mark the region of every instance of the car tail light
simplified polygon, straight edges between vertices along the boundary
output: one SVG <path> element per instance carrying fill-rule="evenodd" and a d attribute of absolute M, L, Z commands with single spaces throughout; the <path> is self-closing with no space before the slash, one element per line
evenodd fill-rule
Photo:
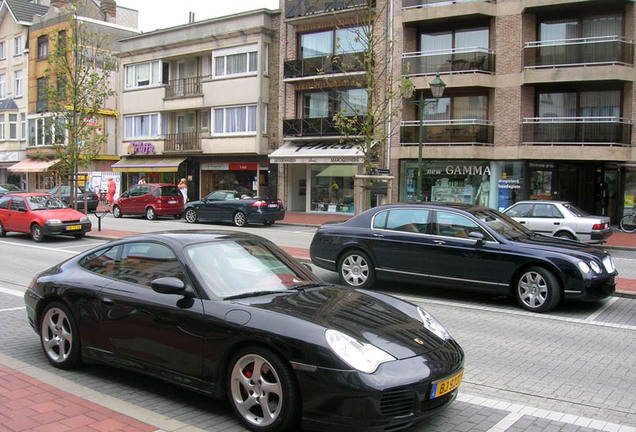
<path fill-rule="evenodd" d="M 255 201 L 252 205 L 252 207 L 265 207 L 267 206 L 267 202 L 262 200 L 258 200 L 260 201 Z"/>
<path fill-rule="evenodd" d="M 607 224 L 605 223 L 601 223 L 603 224 L 594 224 L 592 228 L 592 230 L 602 230 L 607 228 Z"/>

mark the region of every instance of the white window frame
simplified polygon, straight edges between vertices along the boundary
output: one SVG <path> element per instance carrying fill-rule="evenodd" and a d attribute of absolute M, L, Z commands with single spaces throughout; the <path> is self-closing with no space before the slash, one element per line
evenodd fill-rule
<path fill-rule="evenodd" d="M 16 113 L 10 113 L 8 114 L 9 124 L 9 140 L 18 140 L 18 114 Z M 12 116 L 14 117 L 12 121 Z"/>
<path fill-rule="evenodd" d="M 156 111 L 155 113 L 149 113 L 124 116 L 124 139 L 127 140 L 144 139 L 159 138 L 161 135 L 161 115 Z M 137 125 L 137 120 L 139 117 L 143 122 L 143 118 L 146 118 L 149 123 L 149 134 L 144 134 L 140 131 L 136 131 Z"/>
<path fill-rule="evenodd" d="M 7 94 L 6 78 L 6 74 L 0 74 L 0 99 L 2 99 L 6 98 Z"/>
<path fill-rule="evenodd" d="M 14 38 L 14 56 L 18 56 L 22 54 L 24 48 L 22 42 L 22 36 L 18 36 Z"/>
<path fill-rule="evenodd" d="M 158 61 L 147 62 L 125 65 L 125 89 L 133 89 L 162 86 L 162 75 L 163 69 L 162 62 L 158 60 Z M 144 67 L 149 67 L 149 73 L 148 82 L 146 85 L 144 81 L 137 80 L 138 70 Z M 144 84 L 140 84 L 141 81 Z"/>
<path fill-rule="evenodd" d="M 31 117 L 27 120 L 35 122 L 34 132 L 35 130 L 35 135 L 33 144 L 29 143 L 26 145 L 33 146 L 49 146 L 55 144 L 53 142 L 57 134 L 56 133 L 57 124 L 54 122 L 48 125 L 49 129 L 48 137 L 50 138 L 50 142 L 43 142 L 47 136 L 44 129 L 47 128 L 47 120 L 50 120 L 51 115 L 42 115 L 37 117 Z M 64 139 L 63 143 L 55 143 L 65 145 L 68 139 L 68 131 L 64 124 L 60 124 L 64 135 Z M 61 123 L 65 123 L 62 119 Z"/>
<path fill-rule="evenodd" d="M 6 59 L 6 41 L 1 41 L 0 44 L 0 60 L 2 60 Z"/>
<path fill-rule="evenodd" d="M 248 135 L 257 135 L 257 124 L 256 117 L 257 119 L 258 106 L 255 104 L 247 104 L 249 105 L 244 105 L 221 107 L 216 107 L 212 109 L 211 126 L 213 136 L 225 136 Z M 245 108 L 245 130 L 229 131 L 227 129 L 227 117 L 230 110 L 235 110 L 241 108 Z M 249 130 L 250 124 L 250 116 L 252 112 L 254 116 L 253 122 L 254 124 L 254 130 Z M 221 118 L 222 128 L 221 132 L 217 127 L 217 121 Z"/>
<path fill-rule="evenodd" d="M 14 71 L 14 97 L 19 97 L 23 96 L 22 89 L 23 77 L 22 70 L 18 70 Z"/>
<path fill-rule="evenodd" d="M 257 74 L 259 69 L 259 55 L 258 44 L 251 44 L 238 47 L 217 50 L 212 52 L 212 74 L 213 78 L 241 77 L 248 76 L 252 76 Z M 228 73 L 228 56 L 243 55 L 241 54 L 246 54 L 246 70 L 238 72 Z M 251 65 L 250 58 L 254 58 L 256 62 L 256 66 L 252 69 L 250 69 Z M 217 64 L 217 59 L 219 60 L 219 64 Z"/>
<path fill-rule="evenodd" d="M 0 140 L 5 140 L 5 115 L 4 113 L 0 113 Z"/>
<path fill-rule="evenodd" d="M 26 140 L 27 136 L 26 129 L 27 122 L 26 117 L 26 113 L 20 113 L 20 139 L 22 140 Z"/>

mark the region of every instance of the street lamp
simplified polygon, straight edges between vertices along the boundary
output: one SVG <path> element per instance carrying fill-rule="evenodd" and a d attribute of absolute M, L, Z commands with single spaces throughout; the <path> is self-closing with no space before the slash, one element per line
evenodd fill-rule
<path fill-rule="evenodd" d="M 417 179 L 417 184 L 416 195 L 419 202 L 423 202 L 422 191 L 422 153 L 424 133 L 423 123 L 424 121 L 424 106 L 428 101 L 424 100 L 423 91 L 420 93 L 420 97 L 419 101 L 415 102 L 418 107 L 420 115 L 419 130 L 418 164 Z M 433 80 L 429 83 L 433 98 L 438 99 L 442 97 L 446 84 L 441 79 L 438 72 Z"/>

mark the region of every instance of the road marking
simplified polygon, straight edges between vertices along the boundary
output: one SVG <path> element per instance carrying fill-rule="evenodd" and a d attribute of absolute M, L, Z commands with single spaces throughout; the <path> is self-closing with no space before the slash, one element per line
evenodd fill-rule
<path fill-rule="evenodd" d="M 56 248 L 41 246 L 26 244 L 4 241 L 0 241 L 0 244 L 5 244 L 13 246 L 19 246 L 29 248 L 44 250 L 58 252 L 62 252 L 74 255 L 75 255 L 79 252 L 70 251 L 58 248 Z"/>
<path fill-rule="evenodd" d="M 0 313 L 2 312 L 6 312 L 18 310 L 23 310 L 27 308 L 24 306 L 20 307 L 10 308 L 4 309 L 0 309 Z"/>
<path fill-rule="evenodd" d="M 632 427 L 574 415 L 556 411 L 547 410 L 519 404 L 508 403 L 503 401 L 488 399 L 478 396 L 464 394 L 460 393 L 457 398 L 458 401 L 487 408 L 507 411 L 511 413 L 487 431 L 489 432 L 504 432 L 525 415 L 559 422 L 577 426 L 610 432 L 636 432 L 636 428 Z"/>
<path fill-rule="evenodd" d="M 0 293 L 3 293 L 13 295 L 18 297 L 22 297 L 24 296 L 24 292 L 17 291 L 9 288 L 0 287 Z"/>
<path fill-rule="evenodd" d="M 612 305 L 618 300 L 618 297 L 612 297 L 607 301 L 606 301 L 604 305 L 597 311 L 586 318 L 586 321 L 592 321 L 596 319 L 602 313 Z"/>

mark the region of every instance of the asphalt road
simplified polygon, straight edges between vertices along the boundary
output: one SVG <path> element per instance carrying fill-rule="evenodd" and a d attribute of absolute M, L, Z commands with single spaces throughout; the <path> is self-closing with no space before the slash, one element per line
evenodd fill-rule
<path fill-rule="evenodd" d="M 519 309 L 513 301 L 504 297 L 477 295 L 465 292 L 429 289 L 401 284 L 382 284 L 378 289 L 420 304 L 440 320 L 466 350 L 466 370 L 458 399 L 447 411 L 410 430 L 415 431 L 636 431 L 636 300 L 616 297 L 598 303 L 570 303 L 548 314 L 532 314 Z M 56 239 L 40 244 L 33 243 L 27 236 L 10 235 L 0 240 L 0 324 L 5 331 L 0 332 L 0 357 L 23 362 L 55 383 L 72 382 L 74 386 L 99 392 L 99 402 L 133 417 L 151 413 L 158 429 L 171 430 L 239 431 L 243 429 L 234 418 L 227 403 L 206 398 L 150 378 L 102 366 L 89 366 L 77 371 L 59 371 L 49 365 L 42 354 L 37 337 L 27 324 L 21 296 L 34 274 L 78 252 L 102 242 L 94 239 Z M 298 247 L 311 240 L 314 228 L 275 226 L 270 228 L 256 227 L 247 229 L 271 239 L 280 245 Z M 138 219 L 112 220 L 137 231 L 184 227 L 182 221 L 165 220 L 157 223 Z M 326 281 L 336 281 L 336 275 L 319 269 L 315 272 Z M 625 265 L 633 264 L 634 256 L 628 253 L 621 257 Z M 213 225 L 185 225 L 189 228 L 219 228 Z M 235 229 L 228 225 L 220 229 Z"/>

